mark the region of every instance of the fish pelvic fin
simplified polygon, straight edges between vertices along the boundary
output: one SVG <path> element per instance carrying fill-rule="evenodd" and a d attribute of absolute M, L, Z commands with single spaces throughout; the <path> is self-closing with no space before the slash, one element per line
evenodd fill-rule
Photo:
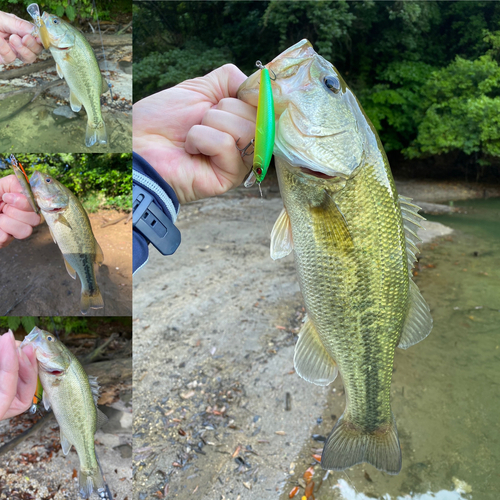
<path fill-rule="evenodd" d="M 275 223 L 271 233 L 271 239 L 270 254 L 272 259 L 275 260 L 282 258 L 290 254 L 293 249 L 293 244 L 290 220 L 285 208 L 284 207 Z"/>
<path fill-rule="evenodd" d="M 90 147 L 96 144 L 107 144 L 107 134 L 106 127 L 104 121 L 101 121 L 96 128 L 89 121 L 87 124 L 85 142 L 86 146 Z"/>
<path fill-rule="evenodd" d="M 106 497 L 100 497 L 100 490 L 105 491 L 105 483 L 99 465 L 97 468 L 90 470 L 84 470 L 80 469 L 78 478 L 79 480 L 79 491 L 81 498 L 86 499 L 90 498 L 90 497 L 94 491 L 99 495 L 99 498 L 108 498 Z"/>
<path fill-rule="evenodd" d="M 82 289 L 81 300 L 81 310 L 82 314 L 87 314 L 90 309 L 99 309 L 104 307 L 104 302 L 101 293 L 99 289 L 96 284 L 96 289 L 92 292 Z"/>
<path fill-rule="evenodd" d="M 371 432 L 363 430 L 347 420 L 342 415 L 335 426 L 324 447 L 321 462 L 322 469 L 329 470 L 341 471 L 360 463 L 369 463 L 378 469 L 392 475 L 398 474 L 402 466 L 402 458 L 395 420 L 392 415 L 392 422 Z"/>
<path fill-rule="evenodd" d="M 322 386 L 328 385 L 335 380 L 338 370 L 335 362 L 324 347 L 314 326 L 310 319 L 306 316 L 304 324 L 299 334 L 299 339 L 295 347 L 294 360 L 295 371 L 306 381 Z"/>
<path fill-rule="evenodd" d="M 410 302 L 409 309 L 398 346 L 399 348 L 406 349 L 426 338 L 431 332 L 433 325 L 433 320 L 430 313 L 430 308 L 421 294 L 416 284 L 410 278 L 409 287 L 409 296 Z"/>
<path fill-rule="evenodd" d="M 70 276 L 74 279 L 76 279 L 76 274 L 77 274 L 75 270 L 68 262 L 64 256 L 63 257 L 63 258 L 65 265 L 67 271 Z"/>

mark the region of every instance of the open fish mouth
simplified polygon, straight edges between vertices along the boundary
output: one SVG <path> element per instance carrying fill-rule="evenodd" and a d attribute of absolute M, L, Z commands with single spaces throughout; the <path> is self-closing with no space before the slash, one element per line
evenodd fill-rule
<path fill-rule="evenodd" d="M 301 172 L 302 172 L 308 175 L 316 177 L 322 179 L 333 179 L 339 176 L 335 175 L 328 175 L 318 171 L 315 171 L 311 169 L 304 167 L 299 167 Z"/>

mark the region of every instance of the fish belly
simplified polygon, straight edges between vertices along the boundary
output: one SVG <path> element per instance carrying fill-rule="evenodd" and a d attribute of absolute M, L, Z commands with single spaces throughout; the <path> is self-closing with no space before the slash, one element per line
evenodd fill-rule
<path fill-rule="evenodd" d="M 342 376 L 346 393 L 346 409 L 339 422 L 343 422 L 352 436 L 362 436 L 364 448 L 369 447 L 370 436 L 390 435 L 393 460 L 379 461 L 375 465 L 390 472 L 397 473 L 400 450 L 390 405 L 390 390 L 394 352 L 400 337 L 409 306 L 409 281 L 402 218 L 392 178 L 375 167 L 365 166 L 359 169 L 356 176 L 348 180 L 344 188 L 336 193 L 329 192 L 328 183 L 315 180 L 307 184 L 280 159 L 277 170 L 283 200 L 290 220 L 298 277 L 308 316 L 324 348 L 335 362 Z M 334 467 L 340 470 L 363 461 L 377 462 L 357 452 L 343 449 L 346 461 L 334 460 Z M 336 225 L 343 226 L 349 237 L 336 229 Z"/>

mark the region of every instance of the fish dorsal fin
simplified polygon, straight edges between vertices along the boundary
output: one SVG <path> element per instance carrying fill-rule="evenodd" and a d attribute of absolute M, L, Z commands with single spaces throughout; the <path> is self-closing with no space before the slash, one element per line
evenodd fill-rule
<path fill-rule="evenodd" d="M 409 287 L 409 310 L 407 315 L 398 347 L 406 349 L 426 338 L 432 330 L 433 321 L 430 312 L 430 308 L 421 294 L 416 284 L 410 278 Z"/>
<path fill-rule="evenodd" d="M 71 89 L 70 91 L 70 105 L 73 112 L 77 112 L 81 110 L 82 106 L 81 102 Z"/>
<path fill-rule="evenodd" d="M 56 63 L 56 67 L 57 73 L 60 79 L 63 79 L 64 77 L 64 75 L 61 68 L 60 67 L 58 63 Z"/>
<path fill-rule="evenodd" d="M 104 259 L 103 252 L 97 240 L 95 240 L 95 248 L 96 252 L 95 261 L 98 265 L 101 265 L 103 263 Z"/>
<path fill-rule="evenodd" d="M 346 219 L 330 194 L 325 191 L 324 199 L 321 205 L 310 207 L 310 212 L 313 219 L 313 230 L 316 241 L 326 241 L 333 247 L 344 252 L 352 251 L 354 245 L 352 238 Z"/>
<path fill-rule="evenodd" d="M 322 386 L 326 386 L 335 380 L 338 372 L 336 364 L 323 345 L 313 324 L 306 314 L 304 323 L 299 334 L 299 338 L 295 347 L 294 360 L 295 371 L 304 379 L 309 382 Z"/>
<path fill-rule="evenodd" d="M 51 404 L 49 398 L 49 397 L 46 391 L 45 390 L 43 391 L 42 400 L 45 410 L 49 411 L 48 410 L 51 408 Z"/>
<path fill-rule="evenodd" d="M 271 245 L 270 249 L 271 259 L 276 260 L 282 258 L 290 254 L 293 249 L 293 244 L 290 220 L 285 208 L 283 208 L 273 227 L 271 235 Z"/>
<path fill-rule="evenodd" d="M 399 201 L 402 214 L 406 239 L 406 245 L 408 264 L 408 270 L 411 271 L 416 261 L 416 255 L 419 251 L 416 245 L 421 241 L 417 233 L 418 229 L 422 228 L 421 221 L 426 219 L 417 212 L 422 209 L 416 205 L 412 203 L 410 198 L 399 196 Z"/>
<path fill-rule="evenodd" d="M 66 257 L 65 259 L 63 254 L 63 258 L 68 274 L 74 279 L 76 279 L 76 272 L 74 268 L 67 262 Z"/>
<path fill-rule="evenodd" d="M 88 376 L 89 384 L 91 388 L 92 394 L 96 408 L 97 406 L 97 402 L 99 398 L 99 391 L 100 387 L 97 380 L 97 377 L 93 376 Z"/>
<path fill-rule="evenodd" d="M 60 434 L 60 438 L 62 450 L 64 454 L 64 455 L 68 455 L 72 445 L 67 438 L 63 433 L 61 429 Z"/>

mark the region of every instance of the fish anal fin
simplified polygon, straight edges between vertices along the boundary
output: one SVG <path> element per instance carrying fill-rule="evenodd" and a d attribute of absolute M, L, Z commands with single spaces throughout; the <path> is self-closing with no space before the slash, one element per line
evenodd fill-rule
<path fill-rule="evenodd" d="M 95 262 L 96 264 L 100 265 L 103 263 L 104 259 L 103 252 L 97 240 L 95 240 L 95 251 L 96 249 Z"/>
<path fill-rule="evenodd" d="M 70 229 L 72 229 L 72 228 L 69 222 L 64 215 L 60 213 L 55 220 L 60 223 L 66 226 Z"/>
<path fill-rule="evenodd" d="M 315 328 L 307 315 L 305 321 L 299 334 L 299 338 L 295 347 L 294 360 L 295 369 L 299 376 L 309 382 L 322 386 L 326 386 L 335 380 L 338 372 L 336 364 L 323 345 Z"/>
<path fill-rule="evenodd" d="M 71 266 L 63 255 L 63 259 L 68 273 L 73 279 L 76 279 L 76 273 L 75 269 Z"/>
<path fill-rule="evenodd" d="M 62 450 L 64 454 L 64 455 L 68 455 L 72 445 L 67 438 L 63 433 L 61 429 L 60 434 L 60 438 Z"/>
<path fill-rule="evenodd" d="M 371 432 L 360 429 L 354 424 L 345 419 L 343 413 L 325 444 L 322 455 L 321 463 L 322 469 L 340 471 L 364 462 L 371 464 L 379 470 L 395 475 L 400 472 L 402 464 L 401 451 L 394 416 L 391 422 Z"/>
<path fill-rule="evenodd" d="M 331 196 L 325 191 L 324 201 L 319 205 L 310 207 L 310 211 L 313 221 L 313 228 L 316 241 L 325 241 L 336 248 L 345 252 L 353 250 L 353 240 L 346 219 Z"/>
<path fill-rule="evenodd" d="M 398 347 L 406 349 L 426 338 L 430 333 L 432 329 L 433 323 L 429 307 L 419 290 L 417 285 L 410 279 L 409 296 L 409 308 Z"/>
<path fill-rule="evenodd" d="M 59 78 L 63 79 L 64 77 L 64 75 L 61 68 L 58 63 L 56 63 L 56 67 L 57 73 L 59 77 Z"/>
<path fill-rule="evenodd" d="M 72 110 L 72 111 L 76 112 L 80 111 L 82 107 L 82 103 L 74 93 L 71 89 L 70 91 L 70 106 Z"/>
<path fill-rule="evenodd" d="M 293 244 L 290 220 L 285 208 L 284 207 L 275 223 L 271 233 L 271 245 L 270 249 L 271 259 L 276 260 L 282 258 L 290 254 L 293 249 Z"/>

